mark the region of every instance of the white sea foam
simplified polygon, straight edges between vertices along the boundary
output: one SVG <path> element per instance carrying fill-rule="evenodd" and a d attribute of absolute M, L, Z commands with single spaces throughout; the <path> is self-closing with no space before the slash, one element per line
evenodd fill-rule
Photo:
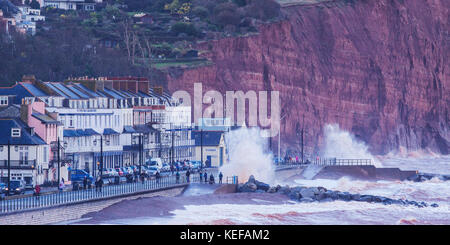
<path fill-rule="evenodd" d="M 273 183 L 274 177 L 274 168 L 272 162 L 273 157 L 271 153 L 267 151 L 267 138 L 262 138 L 259 128 L 255 127 L 250 128 L 242 127 L 242 128 L 228 132 L 225 136 L 229 159 L 227 163 L 223 165 L 220 169 L 224 176 L 239 176 L 239 182 L 246 182 L 250 175 L 254 175 L 256 179 L 268 183 Z"/>
<path fill-rule="evenodd" d="M 358 140 L 351 134 L 344 130 L 340 129 L 339 125 L 335 124 L 328 124 L 324 126 L 324 131 L 325 145 L 321 149 L 321 153 L 322 157 L 328 158 L 349 159 L 371 159 L 372 163 L 379 167 L 381 165 L 379 161 L 368 151 L 368 147 L 365 143 Z"/>

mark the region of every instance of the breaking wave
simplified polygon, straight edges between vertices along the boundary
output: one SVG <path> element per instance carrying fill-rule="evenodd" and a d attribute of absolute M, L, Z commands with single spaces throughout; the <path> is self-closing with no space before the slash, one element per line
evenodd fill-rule
<path fill-rule="evenodd" d="M 250 175 L 254 175 L 256 179 L 268 183 L 273 183 L 275 174 L 272 162 L 273 157 L 271 152 L 267 152 L 267 139 L 262 137 L 259 128 L 255 127 L 250 128 L 242 127 L 242 128 L 228 132 L 225 136 L 226 144 L 228 152 L 228 162 L 221 167 L 220 170 L 224 176 L 238 176 L 240 182 L 246 181 Z"/>
<path fill-rule="evenodd" d="M 352 159 L 370 159 L 375 166 L 380 167 L 381 163 L 368 151 L 368 147 L 365 143 L 358 140 L 351 134 L 344 130 L 340 129 L 339 125 L 335 124 L 327 124 L 324 128 L 324 132 L 325 144 L 322 148 L 321 152 L 322 157 L 327 158 Z"/>

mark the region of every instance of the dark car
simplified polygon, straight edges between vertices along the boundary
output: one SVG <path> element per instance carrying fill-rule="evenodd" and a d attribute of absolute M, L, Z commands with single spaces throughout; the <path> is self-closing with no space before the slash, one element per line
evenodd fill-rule
<path fill-rule="evenodd" d="M 71 181 L 74 182 L 83 182 L 84 178 L 86 177 L 91 184 L 94 180 L 93 176 L 89 174 L 84 170 L 76 169 L 70 171 L 71 177 Z"/>
<path fill-rule="evenodd" d="M 14 180 L 10 181 L 10 187 L 11 189 L 9 191 L 10 194 L 24 194 L 25 192 L 25 182 L 20 180 Z"/>

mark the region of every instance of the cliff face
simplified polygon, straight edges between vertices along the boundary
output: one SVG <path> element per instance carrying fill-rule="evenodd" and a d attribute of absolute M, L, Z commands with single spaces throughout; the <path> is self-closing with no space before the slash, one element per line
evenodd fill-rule
<path fill-rule="evenodd" d="M 372 153 L 381 154 L 397 149 L 401 146 L 411 150 L 426 148 L 445 154 L 450 154 L 450 119 L 449 42 L 450 38 L 449 13 L 450 2 L 446 0 L 392 0 L 362 1 L 338 1 L 331 3 L 306 6 L 291 6 L 283 9 L 287 21 L 260 26 L 260 35 L 223 39 L 199 45 L 201 49 L 209 50 L 208 55 L 215 65 L 185 71 L 181 74 L 168 77 L 168 88 L 172 91 L 180 89 L 192 91 L 194 82 L 202 82 L 204 91 L 212 89 L 224 92 L 228 90 L 279 90 L 282 103 L 282 115 L 288 114 L 282 121 L 282 148 L 299 149 L 299 139 L 296 133 L 302 127 L 303 115 L 305 123 L 307 151 L 314 153 L 323 142 L 323 126 L 328 123 L 336 123 L 368 144 Z"/>

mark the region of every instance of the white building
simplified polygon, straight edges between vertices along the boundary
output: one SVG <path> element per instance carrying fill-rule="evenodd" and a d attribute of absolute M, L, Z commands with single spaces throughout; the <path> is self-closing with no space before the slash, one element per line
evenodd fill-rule
<path fill-rule="evenodd" d="M 38 136 L 34 132 L 33 128 L 28 127 L 18 118 L 0 118 L 0 176 L 2 182 L 7 182 L 8 172 L 8 141 L 10 144 L 10 158 L 11 180 L 24 180 L 27 185 L 33 186 L 36 184 L 43 184 L 44 178 L 43 169 L 48 168 L 49 160 L 49 149 L 47 144 Z"/>

